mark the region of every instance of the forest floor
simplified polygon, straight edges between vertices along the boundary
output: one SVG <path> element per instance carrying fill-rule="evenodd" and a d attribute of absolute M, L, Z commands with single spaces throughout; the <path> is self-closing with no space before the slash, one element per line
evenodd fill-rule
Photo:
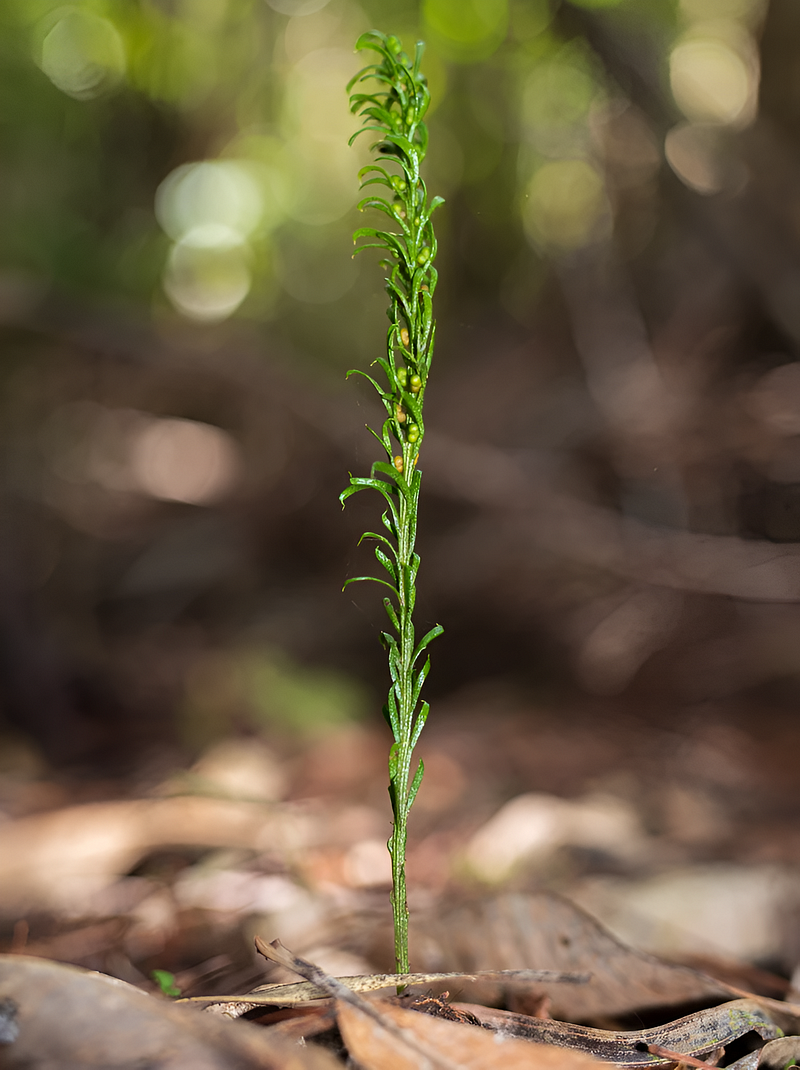
<path fill-rule="evenodd" d="M 393 970 L 387 842 L 386 734 L 381 726 L 352 725 L 303 739 L 242 738 L 217 741 L 190 767 L 156 750 L 123 777 L 54 773 L 27 742 L 6 740 L 0 794 L 0 1066 L 298 1066 L 494 1066 L 486 1041 L 505 1036 L 503 1066 L 567 1066 L 595 1056 L 623 1065 L 668 1065 L 668 1055 L 604 1053 L 597 1038 L 577 1042 L 552 1031 L 544 1039 L 567 1045 L 550 1064 L 535 1022 L 580 1022 L 616 1034 L 673 1023 L 687 1012 L 705 1014 L 744 991 L 787 1002 L 782 1010 L 749 1003 L 747 1013 L 764 1015 L 794 1034 L 794 970 L 800 960 L 800 794 L 797 775 L 800 725 L 792 710 L 773 704 L 706 705 L 677 713 L 583 698 L 534 703 L 504 687 L 488 685 L 439 703 L 419 747 L 427 770 L 412 816 L 408 859 L 412 970 L 460 976 L 423 979 L 398 998 L 389 986 L 348 1003 L 341 990 L 286 990 L 299 977 L 274 939 L 330 977 L 371 977 Z M 704 1044 L 690 1032 L 710 1028 L 707 1018 L 694 1020 L 659 1045 L 728 1066 L 744 1054 L 736 1045 Z M 480 971 L 534 971 L 589 975 L 581 984 L 523 975 L 474 978 Z M 127 983 L 117 987 L 64 966 L 88 968 Z M 192 1016 L 175 994 L 218 1011 Z M 269 983 L 284 986 L 248 1002 L 240 996 Z M 135 988 L 156 998 L 129 1003 Z M 408 1016 L 415 996 L 427 1015 Z"/>

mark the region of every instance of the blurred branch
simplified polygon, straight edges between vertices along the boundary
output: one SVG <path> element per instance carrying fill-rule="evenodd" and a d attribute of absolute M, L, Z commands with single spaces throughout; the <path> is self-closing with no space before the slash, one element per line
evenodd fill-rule
<path fill-rule="evenodd" d="M 800 546 L 679 531 L 620 516 L 610 509 L 590 504 L 557 490 L 546 473 L 543 458 L 527 453 L 520 455 L 489 446 L 461 442 L 431 433 L 427 444 L 425 472 L 429 489 L 443 496 L 469 502 L 491 512 L 491 518 L 479 523 L 493 560 L 502 560 L 504 568 L 515 565 L 524 566 L 534 546 L 616 574 L 627 579 L 677 589 L 759 601 L 800 602 Z"/>

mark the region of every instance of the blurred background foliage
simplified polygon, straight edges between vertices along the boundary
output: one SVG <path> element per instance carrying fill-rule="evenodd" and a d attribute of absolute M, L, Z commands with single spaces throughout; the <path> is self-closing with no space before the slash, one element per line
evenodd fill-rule
<path fill-rule="evenodd" d="M 7 731 L 31 735 L 56 762 L 124 758 L 165 740 L 194 749 L 231 730 L 300 733 L 378 713 L 383 661 L 375 645 L 381 610 L 373 591 L 340 594 L 344 577 L 360 567 L 356 537 L 373 518 L 369 502 L 337 506 L 348 469 L 365 471 L 373 457 L 364 421 L 374 417 L 372 400 L 343 374 L 382 352 L 386 302 L 373 258 L 350 259 L 359 166 L 368 159 L 343 88 L 362 60 L 352 52 L 356 35 L 372 27 L 428 42 L 424 65 L 433 93 L 427 185 L 448 200 L 440 215 L 439 345 L 430 394 L 421 539 L 421 618 L 445 624 L 429 688 L 432 699 L 498 680 L 543 696 L 580 692 L 670 706 L 763 696 L 793 701 L 800 678 L 800 123 L 800 11 L 791 0 L 140 0 L 6 0 L 0 7 L 0 386 L 3 409 L 0 538 L 0 707 Z"/>

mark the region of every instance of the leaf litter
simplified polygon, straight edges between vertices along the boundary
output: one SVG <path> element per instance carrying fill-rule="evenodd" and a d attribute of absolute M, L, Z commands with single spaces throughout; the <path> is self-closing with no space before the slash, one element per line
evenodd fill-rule
<path fill-rule="evenodd" d="M 626 948 L 566 901 L 553 900 L 551 916 L 571 917 L 583 933 L 582 949 L 571 954 L 593 968 L 591 977 L 552 971 L 490 971 L 488 976 L 455 974 L 336 978 L 275 942 L 255 938 L 258 953 L 305 979 L 298 984 L 269 984 L 243 996 L 166 1001 L 109 976 L 20 955 L 0 955 L 1 1065 L 28 1070 L 85 1066 L 176 1068 L 269 1067 L 278 1070 L 331 1070 L 347 1056 L 365 1070 L 469 1070 L 475 1068 L 588 1070 L 598 1065 L 670 1067 L 677 1062 L 695 1066 L 722 1065 L 725 1048 L 749 1033 L 767 1041 L 764 1066 L 770 1066 L 800 1039 L 776 1049 L 768 1046 L 783 1034 L 775 1018 L 790 1028 L 797 1026 L 800 1007 L 753 995 L 731 1000 L 736 990 L 689 968 L 676 966 Z M 704 990 L 710 1007 L 644 1030 L 601 1029 L 474 1004 L 406 995 L 375 999 L 375 992 L 389 985 L 472 981 L 534 991 L 533 986 L 582 988 L 593 982 L 602 986 L 609 948 L 615 970 L 644 971 L 651 991 L 658 991 L 664 1006 L 684 1003 L 688 995 Z M 254 1009 L 285 1012 L 279 1021 L 265 1017 L 261 1025 L 228 1019 Z M 624 997 L 616 986 L 617 1013 L 638 1007 L 633 986 Z M 313 1036 L 329 1039 L 327 1047 L 313 1042 Z M 739 1069 L 756 1063 L 733 1062 Z"/>
<path fill-rule="evenodd" d="M 412 912 L 412 943 L 422 971 L 402 979 L 411 987 L 401 996 L 391 994 L 399 978 L 374 971 L 379 963 L 384 890 L 370 885 L 368 870 L 340 865 L 357 846 L 359 859 L 368 861 L 381 833 L 370 804 L 358 799 L 341 804 L 163 796 L 85 805 L 11 821 L 0 827 L 0 913 L 14 920 L 10 955 L 0 957 L 0 1065 L 45 1070 L 51 1066 L 271 1066 L 283 1068 L 371 1066 L 571 1066 L 598 1065 L 599 1034 L 627 1048 L 605 1065 L 672 1065 L 679 1053 L 688 1064 L 753 1068 L 759 1052 L 742 1054 L 742 1044 L 762 1045 L 752 1030 L 721 1052 L 700 1041 L 700 1024 L 728 1020 L 745 998 L 748 1026 L 759 1024 L 768 1037 L 771 1022 L 790 1035 L 788 1051 L 796 1051 L 800 1007 L 772 997 L 787 992 L 788 981 L 752 967 L 719 962 L 699 945 L 700 971 L 627 946 L 568 898 L 548 892 L 529 893 L 518 879 L 503 878 L 515 891 L 435 896 Z M 541 884 L 566 850 L 590 848 L 591 798 L 577 789 L 578 805 L 552 807 L 560 831 L 535 858 Z M 668 869 L 677 856 L 648 829 L 628 839 L 627 854 L 615 853 L 613 834 L 599 848 L 639 875 L 663 853 Z M 279 934 L 319 973 L 297 981 L 297 955 L 265 968 L 247 948 L 255 933 Z M 173 971 L 184 999 L 168 1002 L 148 979 L 154 967 Z M 107 977 L 44 961 L 55 957 L 127 978 L 110 1002 Z M 420 823 L 436 818 L 436 844 L 447 843 L 441 810 L 422 808 Z M 767 1039 L 761 1065 L 777 1065 L 785 1050 Z M 602 820 L 624 827 L 624 813 L 605 807 Z M 630 1063 L 630 1047 L 643 1046 L 639 1063 Z M 461 825 L 452 838 L 472 843 Z M 327 901 L 316 891 L 330 882 Z M 74 991 L 73 1006 L 60 989 Z"/>

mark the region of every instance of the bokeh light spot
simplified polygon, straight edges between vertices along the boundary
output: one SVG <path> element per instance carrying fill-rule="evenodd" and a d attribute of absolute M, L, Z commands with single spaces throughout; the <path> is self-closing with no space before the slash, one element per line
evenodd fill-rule
<path fill-rule="evenodd" d="M 205 505 L 216 501 L 233 488 L 240 477 L 242 466 L 239 448 L 231 435 L 219 428 L 202 422 L 172 417 L 159 417 L 133 409 L 114 409 L 86 400 L 62 405 L 53 414 L 41 431 L 41 448 L 54 474 L 71 483 L 95 483 L 110 492 L 142 494 L 153 498 Z"/>
<path fill-rule="evenodd" d="M 230 316 L 243 302 L 250 290 L 252 279 L 247 248 L 240 243 L 220 244 L 206 244 L 200 239 L 202 231 L 193 230 L 173 246 L 166 264 L 163 280 L 164 290 L 175 308 L 188 318 L 203 322 L 218 322 Z"/>
<path fill-rule="evenodd" d="M 365 151 L 367 142 L 363 138 L 356 142 L 355 155 L 347 140 L 353 132 L 353 118 L 349 111 L 345 93 L 331 93 L 331 86 L 345 84 L 358 68 L 358 60 L 345 49 L 323 48 L 306 55 L 293 66 L 287 79 L 281 125 L 287 150 L 286 155 L 287 190 L 289 198 L 284 205 L 285 213 L 298 222 L 319 227 L 339 219 L 352 208 L 354 197 L 353 170 L 358 161 L 358 153 Z"/>
<path fill-rule="evenodd" d="M 597 85 L 584 56 L 565 51 L 561 55 L 537 65 L 527 79 L 522 91 L 521 110 L 523 137 L 545 155 L 560 155 L 567 150 L 570 139 L 574 140 L 575 128 L 581 124 L 579 135 L 583 135 L 583 125 L 598 91 Z"/>
<path fill-rule="evenodd" d="M 175 241 L 180 241 L 195 228 L 210 225 L 220 226 L 239 235 L 241 239 L 248 237 L 261 220 L 263 209 L 262 194 L 256 181 L 244 166 L 235 161 L 206 161 L 181 165 L 165 178 L 157 190 L 155 205 L 156 215 L 164 231 Z"/>
<path fill-rule="evenodd" d="M 573 159 L 545 163 L 535 173 L 529 183 L 523 214 L 523 220 L 527 236 L 535 246 L 552 246 L 563 249 L 576 248 L 598 238 L 610 222 L 610 212 L 602 176 L 587 160 Z"/>
<path fill-rule="evenodd" d="M 735 124 L 751 119 L 756 89 L 755 75 L 740 54 L 724 40 L 710 36 L 685 39 L 676 45 L 670 56 L 670 83 L 676 102 L 687 117 L 696 121 Z"/>
<path fill-rule="evenodd" d="M 536 40 L 552 21 L 554 13 L 548 0 L 526 0 L 526 4 L 513 6 L 511 10 L 511 23 L 514 36 L 520 43 L 527 44 Z"/>
<path fill-rule="evenodd" d="M 672 169 L 688 187 L 704 195 L 712 195 L 725 189 L 729 192 L 737 192 L 747 181 L 747 171 L 743 164 L 732 156 L 729 148 L 723 143 L 724 129 L 715 124 L 682 123 L 669 130 L 665 140 L 665 156 Z"/>
<path fill-rule="evenodd" d="M 151 418 L 133 435 L 130 445 L 130 471 L 135 486 L 143 493 L 157 499 L 203 505 L 216 501 L 231 489 L 239 477 L 240 463 L 237 449 L 230 435 L 221 429 L 201 422 L 172 418 Z"/>
<path fill-rule="evenodd" d="M 76 8 L 64 8 L 42 41 L 40 66 L 52 83 L 64 93 L 79 100 L 88 100 L 104 94 L 118 83 L 125 71 L 125 51 L 122 39 L 112 22 L 91 12 Z"/>
<path fill-rule="evenodd" d="M 507 0 L 423 0 L 423 15 L 426 25 L 434 34 L 440 47 L 454 59 L 474 59 L 489 56 L 504 39 L 507 30 L 509 17 Z"/>

